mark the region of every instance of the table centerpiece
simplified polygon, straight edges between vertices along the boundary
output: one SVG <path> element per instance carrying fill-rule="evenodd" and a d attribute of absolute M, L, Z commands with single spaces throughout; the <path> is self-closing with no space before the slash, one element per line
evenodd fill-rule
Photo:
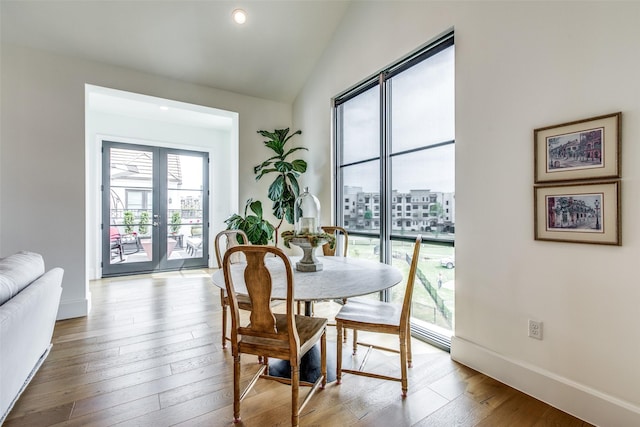
<path fill-rule="evenodd" d="M 308 191 L 308 187 L 305 187 L 303 193 L 295 200 L 294 223 L 295 231 L 286 231 L 281 234 L 285 247 L 290 248 L 290 244 L 300 247 L 303 251 L 303 256 L 301 260 L 296 263 L 296 270 L 303 272 L 312 272 L 322 270 L 323 266 L 321 262 L 316 258 L 315 253 L 316 248 L 325 244 L 329 244 L 333 248 L 335 245 L 335 236 L 324 232 L 320 227 L 320 204 L 318 199 Z"/>

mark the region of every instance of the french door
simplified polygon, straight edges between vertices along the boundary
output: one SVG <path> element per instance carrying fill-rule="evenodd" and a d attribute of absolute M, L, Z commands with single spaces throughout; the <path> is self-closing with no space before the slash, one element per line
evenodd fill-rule
<path fill-rule="evenodd" d="M 208 204 L 208 153 L 103 141 L 102 208 L 102 277 L 208 266 Z"/>

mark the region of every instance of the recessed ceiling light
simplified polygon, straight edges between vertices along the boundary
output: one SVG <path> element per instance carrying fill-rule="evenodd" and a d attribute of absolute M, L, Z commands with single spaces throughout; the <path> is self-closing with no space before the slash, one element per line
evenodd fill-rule
<path fill-rule="evenodd" d="M 167 106 L 160 106 L 159 109 L 165 111 L 169 110 L 169 107 Z"/>
<path fill-rule="evenodd" d="M 247 16 L 246 12 L 242 9 L 235 9 L 232 13 L 233 20 L 238 24 L 243 24 L 246 22 Z"/>

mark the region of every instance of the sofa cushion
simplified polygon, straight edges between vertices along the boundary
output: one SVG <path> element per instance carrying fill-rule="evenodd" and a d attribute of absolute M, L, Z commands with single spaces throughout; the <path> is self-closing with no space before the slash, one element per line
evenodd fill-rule
<path fill-rule="evenodd" d="M 0 259 L 0 305 L 13 297 L 32 282 L 43 274 L 45 268 L 43 259 L 41 255 L 33 252 L 22 251 L 4 258 Z"/>

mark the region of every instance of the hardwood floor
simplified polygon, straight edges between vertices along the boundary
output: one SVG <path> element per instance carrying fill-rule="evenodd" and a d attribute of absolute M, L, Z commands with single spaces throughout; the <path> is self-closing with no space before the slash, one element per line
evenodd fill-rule
<path fill-rule="evenodd" d="M 218 289 L 209 283 L 211 271 L 192 271 L 100 280 L 91 283 L 92 311 L 87 318 L 59 321 L 55 326 L 52 351 L 9 415 L 5 426 L 189 426 L 232 426 L 232 361 L 229 348 L 222 350 L 220 343 L 221 314 Z M 449 354 L 413 339 L 414 366 L 409 371 L 409 391 L 407 399 L 401 399 L 399 383 L 345 374 L 342 385 L 331 383 L 313 397 L 300 419 L 302 426 L 583 426 L 588 424 L 451 360 Z M 242 426 L 285 426 L 290 422 L 290 388 L 272 381 L 261 380 L 241 404 Z M 397 375 L 398 355 L 375 352 L 367 361 L 367 368 Z M 243 357 L 243 373 L 247 380 L 258 367 L 256 358 Z M 335 329 L 330 327 L 328 353 L 335 355 Z M 358 363 L 364 352 L 354 359 L 345 347 L 345 364 Z M 316 304 L 317 315 L 321 315 L 326 304 Z"/>

